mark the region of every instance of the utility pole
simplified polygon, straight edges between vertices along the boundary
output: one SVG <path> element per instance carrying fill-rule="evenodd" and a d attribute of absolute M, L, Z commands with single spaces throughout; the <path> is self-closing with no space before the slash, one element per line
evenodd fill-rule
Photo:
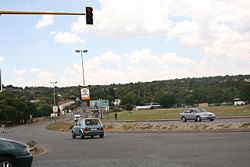
<path fill-rule="evenodd" d="M 55 93 L 55 84 L 57 84 L 57 81 L 53 82 L 49 82 L 53 85 L 54 89 L 54 97 L 53 95 L 54 99 L 53 97 L 54 101 L 54 106 L 56 106 L 56 102 L 55 97 L 56 96 Z"/>

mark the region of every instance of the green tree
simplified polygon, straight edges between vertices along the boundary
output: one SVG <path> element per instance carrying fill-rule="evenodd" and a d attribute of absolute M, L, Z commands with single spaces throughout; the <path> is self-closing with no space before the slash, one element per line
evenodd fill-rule
<path fill-rule="evenodd" d="M 164 107 L 169 108 L 173 106 L 175 106 L 176 102 L 176 101 L 175 97 L 171 94 L 161 94 L 163 95 L 159 95 L 158 99 L 157 103 L 158 102 Z"/>
<path fill-rule="evenodd" d="M 195 100 L 192 94 L 189 94 L 185 96 L 184 99 L 185 104 L 193 106 L 195 104 Z"/>
<path fill-rule="evenodd" d="M 241 87 L 240 94 L 241 95 L 242 99 L 249 101 L 250 101 L 250 83 L 246 83 L 248 84 L 245 84 Z"/>

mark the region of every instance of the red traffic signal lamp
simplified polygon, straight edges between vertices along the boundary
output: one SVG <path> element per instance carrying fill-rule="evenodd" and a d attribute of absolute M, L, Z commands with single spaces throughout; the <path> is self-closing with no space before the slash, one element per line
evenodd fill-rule
<path fill-rule="evenodd" d="M 93 8 L 91 7 L 86 7 L 86 24 L 93 25 Z"/>

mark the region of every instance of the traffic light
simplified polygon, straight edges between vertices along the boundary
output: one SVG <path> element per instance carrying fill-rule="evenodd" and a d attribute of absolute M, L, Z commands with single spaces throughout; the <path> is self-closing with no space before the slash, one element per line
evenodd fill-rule
<path fill-rule="evenodd" d="M 93 25 L 93 8 L 91 7 L 86 7 L 86 24 Z"/>

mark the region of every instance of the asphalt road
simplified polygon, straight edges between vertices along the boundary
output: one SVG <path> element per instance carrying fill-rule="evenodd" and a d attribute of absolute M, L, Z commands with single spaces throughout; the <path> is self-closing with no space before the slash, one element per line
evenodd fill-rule
<path fill-rule="evenodd" d="M 47 130 L 44 128 L 46 124 L 33 124 L 31 125 L 25 125 L 9 129 L 5 134 L 1 134 L 1 137 L 9 138 L 25 142 L 32 140 L 36 141 L 38 145 L 47 149 L 47 153 L 34 158 L 32 167 L 69 167 L 91 167 L 95 166 L 106 167 L 146 167 L 205 167 L 234 167 L 238 166 L 243 167 L 249 167 L 250 161 L 250 132 L 206 133 L 154 133 L 106 133 L 104 139 L 94 138 L 96 139 L 72 139 L 70 132 L 56 132 Z"/>

